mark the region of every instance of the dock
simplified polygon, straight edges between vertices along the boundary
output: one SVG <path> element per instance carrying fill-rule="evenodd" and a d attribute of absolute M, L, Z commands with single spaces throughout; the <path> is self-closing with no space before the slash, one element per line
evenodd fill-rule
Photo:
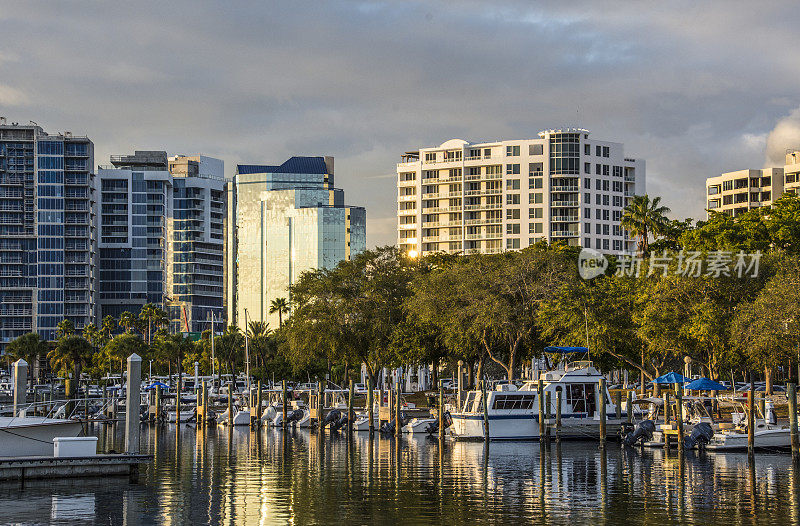
<path fill-rule="evenodd" d="M 139 464 L 152 461 L 152 455 L 115 454 L 106 454 L 82 457 L 63 457 L 41 456 L 19 457 L 0 457 L 0 481 L 17 481 L 22 482 L 33 479 L 63 478 L 105 476 L 129 476 L 133 478 L 138 477 Z"/>

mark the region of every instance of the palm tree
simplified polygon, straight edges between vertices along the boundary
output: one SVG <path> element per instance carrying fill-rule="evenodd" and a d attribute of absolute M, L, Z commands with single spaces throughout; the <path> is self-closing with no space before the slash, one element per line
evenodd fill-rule
<path fill-rule="evenodd" d="M 73 322 L 69 319 L 65 319 L 57 324 L 57 328 L 56 333 L 57 339 L 60 339 L 71 336 L 75 334 L 75 327 Z"/>
<path fill-rule="evenodd" d="M 663 235 L 669 226 L 669 221 L 664 214 L 671 213 L 668 207 L 660 205 L 661 197 L 656 197 L 651 200 L 646 193 L 642 196 L 634 196 L 629 204 L 625 207 L 620 223 L 622 227 L 633 236 L 638 238 L 637 251 L 643 257 L 649 255 L 649 237 Z"/>
<path fill-rule="evenodd" d="M 108 315 L 103 318 L 102 323 L 100 329 L 99 328 L 101 337 L 100 346 L 104 346 L 113 338 L 113 334 L 117 327 L 117 323 L 113 316 Z"/>
<path fill-rule="evenodd" d="M 279 328 L 283 327 L 282 326 L 282 315 L 290 311 L 289 303 L 285 297 L 273 299 L 270 306 L 269 313 L 272 314 L 277 312 L 279 317 Z"/>
<path fill-rule="evenodd" d="M 250 341 L 250 347 L 255 353 L 259 362 L 257 365 L 264 366 L 266 363 L 266 358 L 270 348 L 270 341 L 269 337 L 272 332 L 267 322 L 257 321 L 251 321 L 248 326 L 247 334 Z"/>
<path fill-rule="evenodd" d="M 120 314 L 119 325 L 123 327 L 126 333 L 130 333 L 131 330 L 134 326 L 135 319 L 133 314 L 129 311 L 125 311 Z"/>
<path fill-rule="evenodd" d="M 92 350 L 91 346 L 87 340 L 80 336 L 71 335 L 62 337 L 55 348 L 47 354 L 53 368 L 60 371 L 65 374 L 72 368 L 74 383 L 70 383 L 71 385 L 67 396 L 70 398 L 74 395 L 75 387 L 80 380 L 81 372 L 84 365 L 90 364 L 92 355 Z"/>
<path fill-rule="evenodd" d="M 140 320 L 147 321 L 147 342 L 149 346 L 152 342 L 153 325 L 156 324 L 157 328 L 162 323 L 162 319 L 166 316 L 166 313 L 155 305 L 151 303 L 147 303 L 142 308 L 139 315 Z"/>
<path fill-rule="evenodd" d="M 23 335 L 8 343 L 6 349 L 6 353 L 15 361 L 23 358 L 29 365 L 29 381 L 33 389 L 35 378 L 35 373 L 40 357 L 46 355 L 48 351 L 48 346 L 47 342 L 41 339 L 38 333 L 31 332 Z"/>
<path fill-rule="evenodd" d="M 108 360 L 118 360 L 121 366 L 121 370 L 124 370 L 125 362 L 130 355 L 135 353 L 144 358 L 146 346 L 141 338 L 134 334 L 126 333 L 117 336 L 110 340 L 104 347 L 103 352 Z"/>
<path fill-rule="evenodd" d="M 93 348 L 98 348 L 101 344 L 101 335 L 100 331 L 94 323 L 90 323 L 86 325 L 82 331 L 82 336 L 91 344 Z"/>

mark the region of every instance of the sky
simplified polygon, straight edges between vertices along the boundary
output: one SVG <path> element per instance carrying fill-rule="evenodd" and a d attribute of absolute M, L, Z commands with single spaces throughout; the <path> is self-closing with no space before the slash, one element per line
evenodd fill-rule
<path fill-rule="evenodd" d="M 704 218 L 704 178 L 733 170 L 780 165 L 785 148 L 800 148 L 800 2 L 757 3 L 736 0 L 697 2 L 561 2 L 499 1 L 349 2 L 345 1 L 225 2 L 171 0 L 156 2 L 2 2 L 0 14 L 0 115 L 20 124 L 35 121 L 51 134 L 66 131 L 88 136 L 95 142 L 95 164 L 107 164 L 109 155 L 151 149 L 187 154 L 200 153 L 224 159 L 228 176 L 239 162 L 278 164 L 293 155 L 334 155 L 337 186 L 344 188 L 348 204 L 366 206 L 368 246 L 396 243 L 396 166 L 403 152 L 460 138 L 471 141 L 535 138 L 542 129 L 580 125 L 599 139 L 624 143 L 626 156 L 646 159 L 648 194 L 661 196 L 675 218 Z"/>

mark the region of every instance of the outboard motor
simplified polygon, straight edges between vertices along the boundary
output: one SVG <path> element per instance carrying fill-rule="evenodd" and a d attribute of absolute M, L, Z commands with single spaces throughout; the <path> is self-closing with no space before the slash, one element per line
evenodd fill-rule
<path fill-rule="evenodd" d="M 771 401 L 765 402 L 765 420 L 768 425 L 777 425 L 777 418 L 774 412 L 774 404 Z"/>
<path fill-rule="evenodd" d="M 392 420 L 381 425 L 380 430 L 379 428 L 380 433 L 384 434 L 393 435 L 395 430 L 395 422 L 396 421 Z"/>
<path fill-rule="evenodd" d="M 330 424 L 337 422 L 341 417 L 341 410 L 335 409 L 328 413 L 322 422 L 320 427 L 324 428 Z"/>
<path fill-rule="evenodd" d="M 703 449 L 710 441 L 714 434 L 712 426 L 706 422 L 701 422 L 695 425 L 690 436 L 684 439 L 684 449 L 693 449 L 696 445 L 699 449 Z"/>
<path fill-rule="evenodd" d="M 331 432 L 332 431 L 337 431 L 341 429 L 343 427 L 347 425 L 349 419 L 348 418 L 347 413 L 342 413 L 342 415 L 340 419 L 330 425 Z"/>
<path fill-rule="evenodd" d="M 428 425 L 426 431 L 429 435 L 433 435 L 438 434 L 439 430 L 439 421 L 438 419 Z M 449 411 L 444 411 L 444 425 L 445 429 L 452 425 L 452 419 Z"/>
<path fill-rule="evenodd" d="M 639 441 L 650 440 L 655 430 L 655 423 L 651 420 L 644 420 L 638 424 L 633 432 L 626 435 L 623 440 L 624 444 L 629 446 L 633 446 Z"/>
<path fill-rule="evenodd" d="M 304 413 L 302 409 L 297 409 L 288 414 L 287 417 L 286 422 L 287 426 L 302 419 Z"/>

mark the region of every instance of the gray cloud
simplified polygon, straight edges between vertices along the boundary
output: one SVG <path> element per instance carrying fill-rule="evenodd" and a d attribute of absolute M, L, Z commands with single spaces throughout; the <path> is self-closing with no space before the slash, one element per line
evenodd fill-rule
<path fill-rule="evenodd" d="M 237 162 L 278 162 L 293 154 L 336 155 L 337 184 L 345 188 L 348 202 L 368 206 L 370 245 L 395 242 L 395 185 L 390 176 L 401 152 L 458 137 L 470 140 L 533 137 L 540 129 L 567 124 L 587 127 L 597 137 L 625 142 L 627 155 L 647 159 L 649 193 L 661 195 L 677 216 L 704 217 L 704 178 L 726 171 L 763 165 L 766 149 L 780 151 L 787 115 L 800 105 L 799 42 L 786 37 L 795 33 L 800 6 L 790 1 L 761 5 L 735 0 L 715 3 L 545 2 L 242 2 L 180 1 L 141 3 L 6 3 L 0 14 L 0 27 L 7 49 L 0 51 L 0 114 L 20 122 L 35 120 L 47 129 L 89 134 L 95 142 L 97 163 L 105 162 L 109 154 L 151 147 L 186 153 L 201 152 L 223 158 L 230 173 Z"/>

